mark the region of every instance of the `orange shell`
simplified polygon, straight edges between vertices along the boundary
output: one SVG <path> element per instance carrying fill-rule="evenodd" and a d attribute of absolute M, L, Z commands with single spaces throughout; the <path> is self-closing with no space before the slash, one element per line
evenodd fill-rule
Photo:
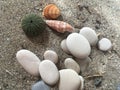
<path fill-rule="evenodd" d="M 53 20 L 46 20 L 47 25 L 53 29 L 61 33 L 62 33 L 66 32 L 64 31 L 73 32 L 74 28 L 69 24 L 65 22 L 61 21 Z"/>
<path fill-rule="evenodd" d="M 53 4 L 51 4 L 47 5 L 43 10 L 43 14 L 42 12 L 43 16 L 44 16 L 48 19 L 55 19 L 59 17 L 60 15 L 60 10 L 57 6 Z"/>

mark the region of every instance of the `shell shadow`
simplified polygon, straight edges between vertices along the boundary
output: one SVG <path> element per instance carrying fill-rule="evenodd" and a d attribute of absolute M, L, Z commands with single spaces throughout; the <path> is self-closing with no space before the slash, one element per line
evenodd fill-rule
<path fill-rule="evenodd" d="M 39 33 L 41 34 L 35 37 L 31 37 L 27 36 L 30 41 L 36 44 L 43 44 L 44 45 L 48 42 L 49 38 L 49 34 L 47 30 L 48 29 L 45 30 L 41 33 Z"/>

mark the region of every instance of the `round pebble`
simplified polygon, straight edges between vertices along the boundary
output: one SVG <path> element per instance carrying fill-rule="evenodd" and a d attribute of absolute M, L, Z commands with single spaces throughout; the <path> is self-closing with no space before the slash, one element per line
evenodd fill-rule
<path fill-rule="evenodd" d="M 88 27 L 83 27 L 80 31 L 79 33 L 85 37 L 87 39 L 91 46 L 95 46 L 96 45 L 98 41 L 98 37 L 96 33 L 92 28 Z"/>
<path fill-rule="evenodd" d="M 44 57 L 45 60 L 50 60 L 56 64 L 58 61 L 58 56 L 56 52 L 52 50 L 47 50 L 46 52 L 45 50 Z"/>
<path fill-rule="evenodd" d="M 24 50 L 21 50 L 17 52 L 16 57 L 18 61 L 26 71 L 30 74 L 34 76 L 40 76 L 39 73 L 39 68 L 40 60 L 35 54 L 28 50 L 22 49 Z"/>
<path fill-rule="evenodd" d="M 40 81 L 38 82 L 33 85 L 32 86 L 32 90 L 50 90 L 50 87 L 43 82 L 44 81 Z"/>
<path fill-rule="evenodd" d="M 72 54 L 74 56 L 77 58 L 84 58 L 88 57 L 91 51 L 91 48 L 89 43 L 87 39 L 83 36 L 77 33 L 73 33 L 71 34 L 67 37 L 66 44 L 69 50 Z"/>
<path fill-rule="evenodd" d="M 78 90 L 80 86 L 80 79 L 78 75 L 74 70 L 70 69 L 64 69 L 59 71 L 60 73 L 60 78 L 58 88 L 59 86 L 59 90 Z"/>
<path fill-rule="evenodd" d="M 42 80 L 49 85 L 54 85 L 58 82 L 59 78 L 59 74 L 58 70 L 56 66 L 52 61 L 48 60 L 45 60 L 41 62 L 39 66 L 39 70 Z"/>
<path fill-rule="evenodd" d="M 65 68 L 69 69 L 73 69 L 75 71 L 79 74 L 80 72 L 80 67 L 78 63 L 74 60 L 71 58 L 67 58 L 67 60 L 66 58 L 64 62 Z"/>
<path fill-rule="evenodd" d="M 98 43 L 98 48 L 103 51 L 107 51 L 111 49 L 112 48 L 112 44 L 110 40 L 106 38 L 101 39 Z"/>
<path fill-rule="evenodd" d="M 84 78 L 81 76 L 79 76 L 80 80 L 80 86 L 79 90 L 83 90 L 84 88 Z"/>
<path fill-rule="evenodd" d="M 61 46 L 62 50 L 68 54 L 70 54 L 70 50 L 69 52 L 67 45 L 66 44 L 66 39 L 65 39 L 61 41 Z"/>

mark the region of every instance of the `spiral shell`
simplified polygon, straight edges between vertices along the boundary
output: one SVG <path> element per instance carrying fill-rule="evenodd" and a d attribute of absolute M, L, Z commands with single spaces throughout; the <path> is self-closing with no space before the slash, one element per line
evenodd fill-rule
<path fill-rule="evenodd" d="M 47 5 L 43 10 L 43 14 L 42 12 L 43 16 L 44 16 L 48 19 L 55 19 L 59 17 L 60 15 L 60 10 L 57 6 L 53 4 L 51 4 Z"/>
<path fill-rule="evenodd" d="M 61 33 L 64 33 L 65 31 L 72 32 L 74 29 L 71 25 L 67 23 L 62 21 L 52 20 L 46 20 L 46 24 L 51 28 Z"/>

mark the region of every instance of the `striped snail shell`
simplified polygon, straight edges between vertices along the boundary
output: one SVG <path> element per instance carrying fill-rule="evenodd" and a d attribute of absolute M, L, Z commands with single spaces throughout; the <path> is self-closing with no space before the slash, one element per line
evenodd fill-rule
<path fill-rule="evenodd" d="M 60 15 L 60 9 L 54 4 L 50 4 L 48 5 L 43 9 L 43 13 L 42 13 L 44 17 L 46 17 L 48 19 L 57 19 Z"/>
<path fill-rule="evenodd" d="M 62 33 L 66 32 L 64 31 L 73 32 L 74 28 L 69 24 L 65 22 L 61 21 L 53 20 L 46 20 L 46 24 L 51 28 L 61 33 Z"/>

